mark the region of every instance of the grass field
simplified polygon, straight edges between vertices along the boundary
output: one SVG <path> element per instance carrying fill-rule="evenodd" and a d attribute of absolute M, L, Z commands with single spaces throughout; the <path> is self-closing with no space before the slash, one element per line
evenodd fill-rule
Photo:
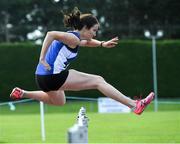
<path fill-rule="evenodd" d="M 89 143 L 180 143 L 180 105 L 159 105 L 159 112 L 153 112 L 152 105 L 148 107 L 145 113 L 141 116 L 137 116 L 131 113 L 129 114 L 98 114 L 96 104 L 92 103 L 83 102 L 79 103 L 69 103 L 63 107 L 46 106 L 45 111 L 46 143 L 67 143 L 67 132 L 68 128 L 74 124 L 76 120 L 77 113 L 82 105 L 86 107 L 88 116 L 90 120 L 89 123 Z M 0 106 L 0 143 L 41 143 L 40 122 L 39 107 L 39 103 L 29 103 L 25 104 L 18 104 L 15 111 L 10 111 L 8 106 Z"/>

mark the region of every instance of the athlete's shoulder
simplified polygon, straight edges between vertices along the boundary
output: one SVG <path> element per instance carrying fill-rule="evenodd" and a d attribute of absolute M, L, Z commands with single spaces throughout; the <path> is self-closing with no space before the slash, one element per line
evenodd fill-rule
<path fill-rule="evenodd" d="M 77 37 L 78 37 L 79 41 L 80 40 L 80 36 L 79 32 L 75 31 L 68 31 L 66 32 L 71 33 Z"/>
<path fill-rule="evenodd" d="M 73 49 L 77 47 L 78 45 L 79 47 L 80 41 L 80 36 L 79 32 L 73 31 L 67 31 L 66 34 L 67 38 L 68 37 L 66 42 L 64 43 L 67 45 L 71 48 L 73 48 Z"/>

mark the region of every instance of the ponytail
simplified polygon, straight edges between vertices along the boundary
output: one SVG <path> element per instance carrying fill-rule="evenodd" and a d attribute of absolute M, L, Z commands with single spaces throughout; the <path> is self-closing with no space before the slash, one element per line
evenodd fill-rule
<path fill-rule="evenodd" d="M 64 20 L 63 20 L 65 27 L 70 27 L 74 29 L 78 29 L 78 30 L 82 28 L 81 21 L 80 22 L 80 17 L 81 13 L 77 7 L 75 7 L 72 12 L 68 14 L 64 14 Z"/>
<path fill-rule="evenodd" d="M 68 14 L 64 14 L 64 13 L 63 11 L 64 18 L 63 22 L 64 22 L 65 27 L 70 27 L 74 29 L 75 30 L 81 30 L 85 25 L 86 27 L 86 28 L 90 29 L 93 25 L 98 24 L 98 21 L 96 17 L 91 14 L 81 14 L 81 13 L 77 7 L 75 7 L 72 12 Z"/>

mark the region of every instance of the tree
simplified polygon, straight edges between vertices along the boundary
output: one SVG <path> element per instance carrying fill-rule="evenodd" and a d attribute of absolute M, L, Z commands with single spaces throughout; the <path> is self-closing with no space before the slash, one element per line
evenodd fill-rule
<path fill-rule="evenodd" d="M 0 0 L 0 14 L 1 18 L 0 25 L 0 41 L 12 42 L 15 41 L 27 41 L 27 34 L 36 30 L 41 26 L 41 32 L 45 34 L 49 30 L 65 30 L 62 23 L 63 15 L 61 14 L 61 10 L 65 10 L 70 11 L 76 6 L 83 12 L 90 12 L 97 16 L 101 24 L 100 32 L 99 33 L 99 37 L 111 37 L 117 35 L 121 36 L 121 38 L 143 38 L 143 32 L 145 29 L 149 29 L 152 31 L 156 31 L 157 29 L 161 29 L 165 31 L 165 38 L 178 38 L 180 35 L 180 19 L 177 18 L 180 17 L 179 9 L 180 9 L 180 0 L 115 0 L 95 0 L 97 1 L 81 0 L 40 0 L 42 1 L 36 0 L 12 0 L 14 1 Z"/>

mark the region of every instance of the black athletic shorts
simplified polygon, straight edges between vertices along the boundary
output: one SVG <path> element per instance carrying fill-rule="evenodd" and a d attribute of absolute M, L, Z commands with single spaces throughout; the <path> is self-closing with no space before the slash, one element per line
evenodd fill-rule
<path fill-rule="evenodd" d="M 57 74 L 45 75 L 35 75 L 36 83 L 39 88 L 43 91 L 45 92 L 57 90 L 64 84 L 68 76 L 69 72 L 68 70 L 65 70 Z"/>

